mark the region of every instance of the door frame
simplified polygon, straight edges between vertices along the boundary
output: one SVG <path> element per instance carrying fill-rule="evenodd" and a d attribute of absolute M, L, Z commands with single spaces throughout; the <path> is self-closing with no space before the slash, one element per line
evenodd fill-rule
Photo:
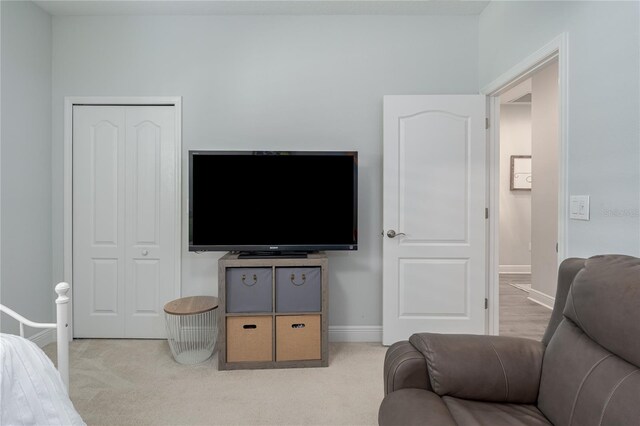
<path fill-rule="evenodd" d="M 489 209 L 488 245 L 487 292 L 488 304 L 487 333 L 494 335 L 499 335 L 499 201 L 500 145 L 499 135 L 500 95 L 522 82 L 553 60 L 558 60 L 559 126 L 558 179 L 558 224 L 557 249 L 558 266 L 566 257 L 568 236 L 567 223 L 568 202 L 567 198 L 568 168 L 568 113 L 569 109 L 568 86 L 569 81 L 568 66 L 568 33 L 564 32 L 527 57 L 480 90 L 487 96 L 488 126 L 488 167 L 487 171 L 488 191 L 487 205 Z"/>
<path fill-rule="evenodd" d="M 66 96 L 64 100 L 64 158 L 63 162 L 64 172 L 63 213 L 64 218 L 63 227 L 63 260 L 64 264 L 63 273 L 64 281 L 71 285 L 70 300 L 68 304 L 69 340 L 73 339 L 73 217 L 73 109 L 74 105 L 97 106 L 173 106 L 175 110 L 176 187 L 175 204 L 176 212 L 174 241 L 179 245 L 175 251 L 174 266 L 175 264 L 174 291 L 176 297 L 181 296 L 182 223 L 182 96 L 174 96 L 122 97 L 102 96 Z"/>

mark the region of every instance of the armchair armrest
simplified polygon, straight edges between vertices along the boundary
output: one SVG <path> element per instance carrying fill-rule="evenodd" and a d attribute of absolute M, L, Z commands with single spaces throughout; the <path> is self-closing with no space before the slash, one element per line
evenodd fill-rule
<path fill-rule="evenodd" d="M 398 390 L 408 388 L 414 388 L 432 390 L 428 375 L 426 361 L 423 354 L 407 341 L 400 341 L 390 346 L 385 354 L 384 369 L 383 375 L 384 379 L 384 391 L 385 395 Z"/>
<path fill-rule="evenodd" d="M 419 333 L 411 336 L 410 342 L 426 359 L 428 375 L 434 392 L 441 396 L 447 395 L 461 398 L 495 402 L 533 403 L 537 400 L 543 356 L 545 347 L 541 342 L 522 338 L 495 336 Z"/>

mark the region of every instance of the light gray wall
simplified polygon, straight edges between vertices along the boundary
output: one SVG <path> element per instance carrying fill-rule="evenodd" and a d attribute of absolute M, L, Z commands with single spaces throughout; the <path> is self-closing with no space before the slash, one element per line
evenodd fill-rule
<path fill-rule="evenodd" d="M 529 246 L 531 239 L 531 191 L 510 191 L 510 160 L 512 155 L 531 155 L 531 105 L 503 104 L 500 108 L 500 232 L 499 259 L 501 272 L 512 272 L 523 267 L 531 268 L 531 254 Z"/>
<path fill-rule="evenodd" d="M 62 278 L 63 96 L 107 95 L 112 96 L 183 95 L 183 295 L 217 294 L 217 254 L 193 254 L 187 252 L 187 153 L 188 149 L 359 150 L 359 251 L 330 253 L 330 325 L 380 325 L 382 321 L 381 233 L 382 95 L 393 94 L 478 93 L 477 16 L 394 16 L 189 16 L 123 17 L 53 17 L 53 161 L 54 277 Z"/>
<path fill-rule="evenodd" d="M 640 254 L 640 152 L 638 118 L 640 111 L 639 15 L 639 2 L 509 2 L 494 1 L 490 3 L 479 17 L 479 64 L 480 88 L 488 84 L 561 33 L 567 30 L 569 37 L 568 138 L 568 194 L 591 195 L 591 221 L 568 221 L 567 255 L 572 256 L 587 256 L 604 253 Z"/>
<path fill-rule="evenodd" d="M 54 321 L 54 284 L 52 280 L 51 159 L 51 17 L 33 3 L 1 1 L 0 5 L 1 23 L 1 124 L 1 247 L 0 298 L 3 303 L 30 319 L 42 322 Z M 17 323 L 3 316 L 1 332 L 17 333 Z M 27 336 L 37 333 L 41 330 L 27 330 Z"/>
<path fill-rule="evenodd" d="M 532 175 L 533 179 L 531 195 L 532 219 L 532 248 L 531 252 L 532 266 L 532 298 L 538 300 L 536 291 L 555 298 L 557 279 L 557 256 L 556 247 L 558 232 L 558 176 L 559 122 L 558 81 L 558 63 L 555 61 L 532 76 L 532 95 L 531 114 L 532 136 Z"/>

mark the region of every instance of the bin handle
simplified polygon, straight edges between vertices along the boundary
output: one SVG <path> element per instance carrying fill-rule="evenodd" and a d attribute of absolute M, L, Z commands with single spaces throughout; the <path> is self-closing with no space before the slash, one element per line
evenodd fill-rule
<path fill-rule="evenodd" d="M 292 273 L 290 278 L 293 285 L 298 286 L 305 284 L 306 280 L 306 274 L 304 273 L 301 274 L 302 282 L 300 283 L 296 283 L 295 280 L 295 275 L 296 274 Z"/>
<path fill-rule="evenodd" d="M 255 274 L 253 274 L 253 283 L 247 283 L 246 280 L 246 276 L 244 273 L 242 276 L 242 283 L 248 286 L 252 286 L 256 284 L 257 282 L 257 275 Z"/>

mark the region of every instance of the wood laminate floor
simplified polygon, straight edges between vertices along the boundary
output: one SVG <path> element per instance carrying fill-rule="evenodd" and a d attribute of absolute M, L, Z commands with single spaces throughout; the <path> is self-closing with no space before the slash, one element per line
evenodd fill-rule
<path fill-rule="evenodd" d="M 551 310 L 527 299 L 528 293 L 509 284 L 510 283 L 525 284 L 530 283 L 530 275 L 514 274 L 500 274 L 500 335 L 505 336 L 525 337 L 537 340 L 541 340 L 551 315 Z"/>

